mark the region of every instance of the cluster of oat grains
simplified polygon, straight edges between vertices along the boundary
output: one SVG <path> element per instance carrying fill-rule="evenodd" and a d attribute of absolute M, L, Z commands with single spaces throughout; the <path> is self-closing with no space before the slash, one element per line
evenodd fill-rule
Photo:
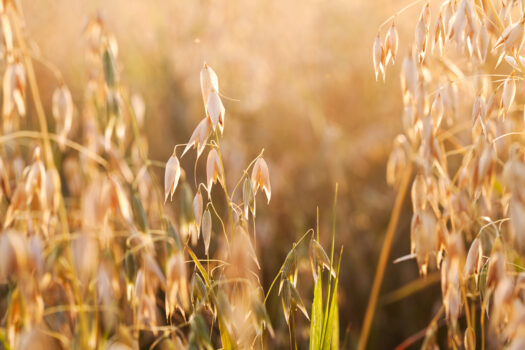
<path fill-rule="evenodd" d="M 402 59 L 401 82 L 404 110 L 402 119 L 404 132 L 396 138 L 387 168 L 387 181 L 397 188 L 413 168 L 415 173 L 411 193 L 413 208 L 411 227 L 411 254 L 416 259 L 421 275 L 438 268 L 441 274 L 442 300 L 448 326 L 448 346 L 452 348 L 500 348 L 519 349 L 525 347 L 525 301 L 524 296 L 525 218 L 525 162 L 523 106 L 521 81 L 525 70 L 522 52 L 525 30 L 524 4 L 520 1 L 464 0 L 452 0 L 439 3 L 427 2 L 423 6 L 415 28 L 414 40 L 408 55 Z M 383 44 L 379 35 L 374 44 L 373 53 L 376 75 L 385 73 L 388 57 L 396 55 L 391 46 L 393 23 Z M 439 315 L 429 325 L 423 348 L 437 348 L 436 334 Z"/>

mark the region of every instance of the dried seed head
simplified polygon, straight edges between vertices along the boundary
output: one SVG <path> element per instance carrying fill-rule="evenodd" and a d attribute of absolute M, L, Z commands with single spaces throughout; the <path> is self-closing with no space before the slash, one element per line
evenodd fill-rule
<path fill-rule="evenodd" d="M 420 274 L 426 275 L 429 269 L 434 267 L 434 263 L 438 248 L 437 244 L 438 240 L 438 224 L 435 216 L 431 209 L 429 208 L 420 212 L 415 212 L 411 224 L 411 251 L 416 254 L 416 259 L 418 263 Z"/>
<path fill-rule="evenodd" d="M 508 112 L 514 100 L 516 92 L 516 82 L 513 75 L 510 75 L 505 81 L 503 88 L 503 90 L 501 102 L 501 107 L 506 115 Z"/>
<path fill-rule="evenodd" d="M 419 63 L 423 62 L 425 57 L 427 48 L 429 32 L 428 33 L 427 27 L 424 21 L 420 20 L 416 26 L 415 35 L 415 47 Z"/>
<path fill-rule="evenodd" d="M 86 234 L 81 234 L 80 237 L 71 242 L 71 248 L 73 255 L 74 268 L 77 275 L 84 288 L 87 288 L 89 283 L 94 275 L 98 265 L 99 251 L 99 247 L 97 242 L 94 238 L 89 236 Z"/>
<path fill-rule="evenodd" d="M 165 192 L 165 203 L 169 195 L 171 195 L 171 200 L 173 199 L 173 195 L 175 191 L 180 177 L 181 171 L 179 160 L 176 156 L 174 151 L 173 155 L 171 156 L 166 165 L 164 182 Z"/>
<path fill-rule="evenodd" d="M 483 252 L 481 243 L 478 237 L 472 241 L 469 251 L 467 255 L 466 262 L 464 268 L 464 275 L 467 277 L 473 274 L 477 276 L 480 271 L 482 263 Z"/>
<path fill-rule="evenodd" d="M 401 81 L 402 91 L 404 96 L 410 95 L 411 96 L 415 96 L 416 92 L 419 82 L 419 75 L 417 66 L 412 56 L 413 55 L 407 55 L 403 61 L 402 65 L 401 76 Z"/>
<path fill-rule="evenodd" d="M 505 260 L 503 256 L 500 252 L 496 252 L 496 253 L 492 255 L 489 261 L 487 272 L 486 283 L 487 288 L 494 289 L 499 282 L 505 275 Z"/>
<path fill-rule="evenodd" d="M 9 230 L 0 234 L 0 283 L 7 283 L 7 278 L 14 278 L 23 273 L 27 265 L 28 256 L 27 243 L 22 234 Z"/>
<path fill-rule="evenodd" d="M 10 62 L 6 68 L 3 80 L 3 107 L 2 112 L 4 118 L 10 118 L 10 117 L 16 107 L 19 116 L 25 116 L 26 112 L 25 103 L 25 95 L 26 77 L 24 68 L 22 64 L 14 62 Z"/>
<path fill-rule="evenodd" d="M 243 196 L 244 216 L 246 220 L 248 220 L 248 216 L 250 211 L 251 211 L 253 216 L 255 216 L 256 205 L 255 196 L 253 189 L 253 186 L 251 182 L 249 177 L 246 177 L 243 183 Z"/>
<path fill-rule="evenodd" d="M 421 175 L 417 175 L 413 182 L 411 194 L 412 197 L 413 211 L 417 212 L 425 210 L 426 206 L 427 190 L 427 186 L 426 181 L 424 176 L 420 174 Z"/>
<path fill-rule="evenodd" d="M 208 255 L 208 252 L 211 239 L 212 227 L 212 223 L 211 214 L 208 208 L 206 210 L 203 215 L 202 220 L 202 234 L 205 246 L 205 254 Z"/>
<path fill-rule="evenodd" d="M 438 92 L 432 104 L 431 110 L 431 114 L 435 128 L 439 128 L 440 125 L 444 114 L 444 105 L 442 97 L 440 92 Z"/>
<path fill-rule="evenodd" d="M 268 167 L 264 159 L 262 158 L 258 158 L 253 167 L 251 177 L 251 182 L 254 187 L 253 192 L 256 194 L 259 187 L 263 189 L 267 198 L 269 204 L 271 197 L 271 188 Z"/>
<path fill-rule="evenodd" d="M 388 64 L 390 60 L 394 63 L 397 56 L 399 37 L 397 29 L 393 21 L 391 26 L 387 32 L 385 39 L 385 50 L 386 54 L 385 65 L 389 65 Z"/>
<path fill-rule="evenodd" d="M 66 85 L 62 85 L 53 92 L 52 99 L 52 112 L 56 122 L 57 128 L 57 133 L 61 139 L 60 144 L 62 151 L 64 147 L 64 140 L 70 132 L 72 124 L 73 116 L 73 103 L 71 94 Z"/>
<path fill-rule="evenodd" d="M 171 318 L 176 308 L 180 305 L 185 310 L 189 309 L 189 301 L 187 279 L 186 266 L 183 254 L 179 253 L 171 256 L 166 263 L 166 282 L 167 286 L 166 295 L 166 316 Z"/>
<path fill-rule="evenodd" d="M 409 148 L 408 142 L 405 136 L 401 134 L 397 136 L 395 140 L 393 149 L 389 157 L 387 164 L 387 174 L 386 176 L 388 184 L 394 187 L 398 186 L 401 180 L 401 177 L 407 166 L 409 161 L 407 151 Z"/>
<path fill-rule="evenodd" d="M 214 90 L 217 94 L 219 91 L 219 86 L 218 79 L 217 75 L 214 70 L 205 63 L 204 63 L 203 67 L 200 72 L 200 77 L 201 89 L 203 100 L 204 105 L 206 106 L 209 100 L 210 93 Z"/>
<path fill-rule="evenodd" d="M 384 81 L 385 73 L 385 69 L 384 65 L 385 59 L 385 53 L 383 48 L 382 45 L 379 33 L 378 34 L 373 45 L 373 61 L 375 73 L 376 81 L 378 80 L 379 74 L 380 72 L 382 75 Z"/>
<path fill-rule="evenodd" d="M 477 44 L 478 51 L 477 49 L 479 59 L 483 63 L 485 62 L 487 57 L 490 40 L 487 28 L 487 27 L 484 22 L 479 30 L 478 39 L 478 46 Z"/>
<path fill-rule="evenodd" d="M 218 126 L 222 135 L 224 127 L 225 109 L 219 96 L 217 91 L 213 90 L 209 94 L 208 100 L 206 105 L 206 109 L 207 115 L 210 119 L 214 131 Z"/>
<path fill-rule="evenodd" d="M 434 39 L 432 45 L 432 52 L 436 47 L 437 46 L 439 51 L 439 55 L 442 56 L 443 54 L 443 48 L 445 41 L 445 32 L 442 14 L 441 13 L 436 21 L 433 31 L 433 37 Z"/>
<path fill-rule="evenodd" d="M 423 62 L 426 54 L 428 43 L 429 38 L 430 20 L 430 9 L 428 1 L 424 6 L 420 15 L 418 23 L 416 27 L 415 34 L 415 45 L 416 51 L 418 58 L 418 62 L 421 63 Z"/>
<path fill-rule="evenodd" d="M 222 172 L 221 162 L 218 154 L 215 148 L 212 148 L 208 154 L 207 161 L 206 169 L 207 177 L 207 190 L 210 195 L 212 184 L 216 184 L 217 180 L 222 181 L 223 171 Z"/>
<path fill-rule="evenodd" d="M 112 192 L 110 197 L 111 205 L 114 209 L 118 209 L 121 215 L 128 223 L 132 224 L 133 222 L 132 212 L 131 205 L 128 198 L 123 189 L 119 181 L 114 177 L 110 177 Z"/>
<path fill-rule="evenodd" d="M 206 117 L 198 124 L 196 128 L 193 132 L 182 154 L 182 156 L 192 147 L 197 148 L 197 159 L 199 158 L 203 151 L 206 145 L 206 143 L 211 131 L 212 125 L 210 118 Z"/>
<path fill-rule="evenodd" d="M 524 32 L 525 28 L 524 25 L 525 17 L 521 17 L 523 18 L 518 22 L 510 25 L 506 27 L 501 36 L 496 43 L 494 49 L 503 46 L 504 52 L 510 55 L 514 55 L 518 53 L 522 45 L 524 37 Z"/>
<path fill-rule="evenodd" d="M 197 231 L 199 231 L 201 227 L 202 216 L 203 208 L 203 200 L 201 192 L 199 187 L 195 196 L 193 200 L 192 206 L 195 220 L 197 228 Z"/>

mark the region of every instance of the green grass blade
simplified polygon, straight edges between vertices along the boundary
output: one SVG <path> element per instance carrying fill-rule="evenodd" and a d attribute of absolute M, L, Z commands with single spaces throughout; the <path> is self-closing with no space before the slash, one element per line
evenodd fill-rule
<path fill-rule="evenodd" d="M 229 350 L 234 349 L 234 347 L 232 341 L 231 341 L 229 333 L 226 328 L 223 321 L 219 317 L 219 322 L 218 320 L 220 335 L 222 344 L 222 348 L 225 350 Z"/>
<path fill-rule="evenodd" d="M 326 327 L 323 333 L 324 335 L 321 349 L 326 350 L 335 349 L 339 349 L 339 322 L 337 292 L 341 259 L 343 250 L 341 248 L 337 270 L 336 276 L 332 293 L 329 297 L 330 304 L 329 309 L 327 316 L 325 320 Z"/>
<path fill-rule="evenodd" d="M 322 281 L 321 270 L 322 269 L 318 268 L 318 277 L 314 287 L 314 297 L 312 305 L 311 317 L 310 336 L 310 342 L 309 349 L 312 350 L 319 349 L 321 344 L 322 330 L 323 322 L 323 318 Z"/>
<path fill-rule="evenodd" d="M 212 287 L 208 276 L 205 269 L 204 268 L 192 250 L 188 247 L 186 247 L 186 248 L 195 264 L 202 275 L 208 288 Z"/>

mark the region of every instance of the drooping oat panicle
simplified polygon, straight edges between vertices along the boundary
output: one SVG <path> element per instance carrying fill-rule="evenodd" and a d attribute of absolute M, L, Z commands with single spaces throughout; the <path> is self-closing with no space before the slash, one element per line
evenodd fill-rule
<path fill-rule="evenodd" d="M 181 173 L 180 163 L 175 153 L 171 156 L 166 165 L 164 180 L 165 198 L 165 203 L 170 195 L 173 200 L 173 195 L 176 189 Z"/>
<path fill-rule="evenodd" d="M 251 177 L 251 182 L 254 187 L 253 193 L 256 194 L 259 187 L 263 189 L 267 198 L 267 202 L 269 203 L 271 198 L 271 189 L 269 173 L 268 167 L 264 159 L 262 157 L 258 158 L 253 167 Z"/>
<path fill-rule="evenodd" d="M 222 181 L 223 172 L 221 164 L 220 158 L 216 149 L 212 148 L 208 154 L 206 165 L 207 183 L 207 190 L 209 195 L 211 191 L 212 184 L 216 184 L 217 180 Z"/>

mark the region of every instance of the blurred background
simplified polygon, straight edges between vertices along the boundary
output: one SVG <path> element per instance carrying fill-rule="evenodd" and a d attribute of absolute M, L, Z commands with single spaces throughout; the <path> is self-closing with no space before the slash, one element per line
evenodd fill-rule
<path fill-rule="evenodd" d="M 398 74 L 400 62 L 390 71 L 386 83 L 375 81 L 372 60 L 372 44 L 380 24 L 410 1 L 306 0 L 223 1 L 205 0 L 178 1 L 115 0 L 111 1 L 49 0 L 32 1 L 24 0 L 22 4 L 25 12 L 28 33 L 43 56 L 60 68 L 79 108 L 87 78 L 84 67 L 85 41 L 81 35 L 89 16 L 99 12 L 119 43 L 119 55 L 124 83 L 134 92 L 141 94 L 146 104 L 146 123 L 150 158 L 164 162 L 170 157 L 174 144 L 185 143 L 204 114 L 199 82 L 199 71 L 205 61 L 218 73 L 226 110 L 224 149 L 229 179 L 237 178 L 262 148 L 269 166 L 272 186 L 272 198 L 269 207 L 260 199 L 257 221 L 257 248 L 262 266 L 261 278 L 266 291 L 295 240 L 315 224 L 317 206 L 320 212 L 321 240 L 328 251 L 335 184 L 339 183 L 336 246 L 344 245 L 340 286 L 341 337 L 346 339 L 348 348 L 352 348 L 358 338 L 395 192 L 385 182 L 386 162 L 395 136 L 401 129 L 401 99 Z M 393 348 L 425 327 L 435 313 L 434 308 L 420 308 L 421 301 L 439 306 L 440 290 L 436 278 L 420 282 L 425 288 L 410 283 L 418 279 L 417 267 L 414 261 L 388 265 L 369 342 L 370 349 Z M 409 253 L 410 204 L 407 200 L 389 261 Z M 419 10 L 418 6 L 402 15 L 397 23 L 400 33 L 400 58 L 406 54 Z M 57 81 L 45 67 L 36 63 L 43 97 L 49 103 Z M 313 298 L 311 273 L 306 254 L 299 282 L 307 306 Z M 275 328 L 286 329 L 279 300 L 273 294 L 268 308 Z M 287 332 L 279 332 L 272 341 L 275 348 L 289 348 Z M 189 174 L 193 174 L 194 155 L 183 157 L 183 165 Z M 300 344 L 306 345 L 308 333 L 299 327 Z"/>

